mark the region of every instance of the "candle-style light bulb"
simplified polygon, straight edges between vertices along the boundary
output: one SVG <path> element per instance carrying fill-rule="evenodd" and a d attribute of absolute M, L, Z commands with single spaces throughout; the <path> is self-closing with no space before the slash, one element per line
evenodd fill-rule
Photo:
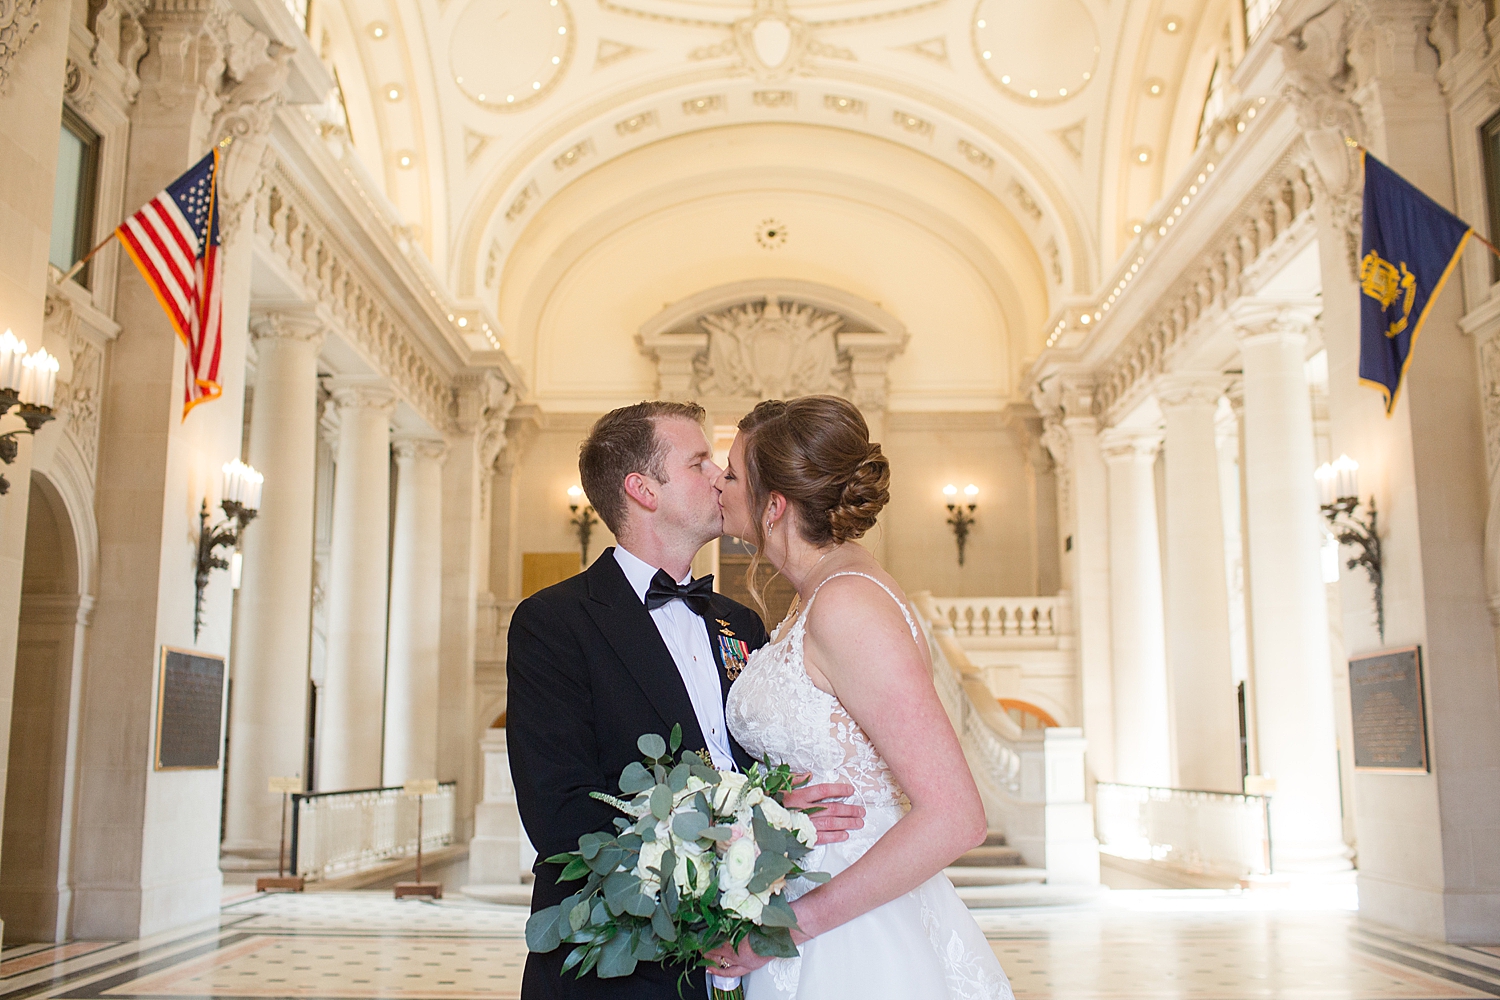
<path fill-rule="evenodd" d="M 1326 507 L 1332 505 L 1336 499 L 1334 482 L 1336 474 L 1331 464 L 1325 462 L 1315 471 L 1314 475 L 1318 485 L 1320 505 Z"/>
<path fill-rule="evenodd" d="M 1337 499 L 1353 498 L 1358 499 L 1358 463 L 1346 454 L 1342 454 L 1332 464 L 1332 468 L 1336 475 L 1335 482 Z"/>
<path fill-rule="evenodd" d="M 944 487 L 942 491 L 944 495 L 950 498 L 956 496 L 958 492 L 958 488 L 954 484 L 949 484 Z"/>
<path fill-rule="evenodd" d="M 244 470 L 244 476 L 246 481 L 245 494 L 242 504 L 248 511 L 259 511 L 264 480 L 264 475 L 260 473 L 251 466 L 245 465 Z"/>
<path fill-rule="evenodd" d="M 0 337 L 0 388 L 16 391 L 19 389 L 23 371 L 23 361 L 26 355 L 27 346 L 24 340 L 17 339 L 12 331 L 8 329 Z"/>
<path fill-rule="evenodd" d="M 971 483 L 964 488 L 964 494 L 969 498 L 971 502 L 977 497 L 979 490 L 977 486 Z"/>
<path fill-rule="evenodd" d="M 567 494 L 571 502 L 577 503 L 584 493 L 580 486 L 575 485 L 568 488 Z"/>

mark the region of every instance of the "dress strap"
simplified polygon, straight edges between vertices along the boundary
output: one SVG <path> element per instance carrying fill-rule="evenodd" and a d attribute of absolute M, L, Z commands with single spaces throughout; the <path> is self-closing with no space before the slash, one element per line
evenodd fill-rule
<path fill-rule="evenodd" d="M 818 593 L 826 583 L 833 579 L 852 576 L 861 577 L 875 583 L 895 601 L 911 631 L 915 641 L 921 646 L 922 642 L 920 630 L 903 601 L 884 583 L 872 575 L 857 571 L 849 570 L 832 574 L 820 583 L 809 598 L 800 619 L 805 622 L 810 614 L 812 604 Z"/>

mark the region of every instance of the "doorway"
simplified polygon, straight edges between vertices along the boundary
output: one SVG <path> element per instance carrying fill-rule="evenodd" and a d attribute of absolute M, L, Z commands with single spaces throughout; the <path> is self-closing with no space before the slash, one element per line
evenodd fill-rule
<path fill-rule="evenodd" d="M 60 494 L 44 475 L 32 473 L 24 557 L 3 830 L 0 834 L 0 915 L 4 920 L 6 942 L 61 942 L 68 937 L 71 897 L 69 863 L 72 827 L 72 793 L 82 641 L 76 538 L 72 522 Z"/>

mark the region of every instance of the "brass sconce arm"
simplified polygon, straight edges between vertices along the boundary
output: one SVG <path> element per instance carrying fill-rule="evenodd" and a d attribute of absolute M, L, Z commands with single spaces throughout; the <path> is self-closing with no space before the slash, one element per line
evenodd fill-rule
<path fill-rule="evenodd" d="M 229 500 L 220 503 L 227 518 L 210 528 L 208 522 L 210 514 L 206 498 L 202 503 L 199 516 L 200 526 L 195 579 L 196 584 L 194 626 L 194 641 L 197 641 L 203 622 L 203 598 L 213 569 L 229 569 L 230 561 L 216 553 L 219 548 L 233 549 L 237 546 L 244 530 L 250 521 L 254 519 L 258 511 Z"/>
<path fill-rule="evenodd" d="M 579 503 L 570 504 L 570 510 L 574 515 L 569 521 L 570 526 L 574 529 L 580 548 L 582 566 L 587 567 L 591 535 L 594 527 L 600 523 L 591 505 L 584 505 L 580 508 Z"/>

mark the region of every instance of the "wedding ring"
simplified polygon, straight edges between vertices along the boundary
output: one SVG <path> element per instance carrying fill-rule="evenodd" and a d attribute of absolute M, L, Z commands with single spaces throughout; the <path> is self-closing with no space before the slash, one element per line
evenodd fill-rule
<path fill-rule="evenodd" d="M 720 959 L 720 965 L 723 969 L 729 967 L 729 962 L 725 959 Z"/>

